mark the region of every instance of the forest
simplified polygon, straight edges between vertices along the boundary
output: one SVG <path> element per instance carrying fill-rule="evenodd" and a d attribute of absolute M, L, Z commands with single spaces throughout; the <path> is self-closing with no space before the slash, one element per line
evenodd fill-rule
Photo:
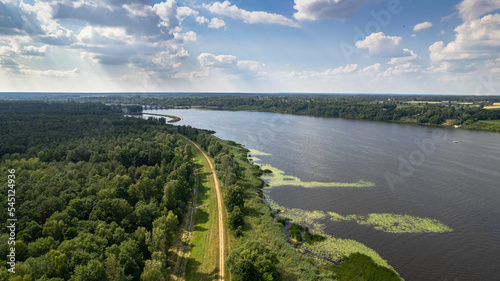
<path fill-rule="evenodd" d="M 112 107 L 96 104 L 25 102 L 0 102 L 0 128 L 2 132 L 0 143 L 0 173 L 6 177 L 8 170 L 15 170 L 15 213 L 17 233 L 15 247 L 16 259 L 15 274 L 9 273 L 4 265 L 0 269 L 0 280 L 165 280 L 157 276 L 166 276 L 170 264 L 167 256 L 179 223 L 183 216 L 194 182 L 190 148 L 180 141 L 175 128 L 161 124 L 161 120 L 145 120 L 137 118 L 125 118 Z M 3 225 L 0 237 L 0 258 L 5 266 L 8 252 L 7 212 L 0 212 L 0 219 Z M 7 185 L 1 185 L 0 202 L 7 202 Z"/>

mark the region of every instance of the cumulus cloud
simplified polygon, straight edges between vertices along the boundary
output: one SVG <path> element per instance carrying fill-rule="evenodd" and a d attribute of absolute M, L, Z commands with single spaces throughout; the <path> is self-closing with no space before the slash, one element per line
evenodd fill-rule
<path fill-rule="evenodd" d="M 37 18 L 37 14 L 26 8 L 30 6 L 24 4 L 16 5 L 11 3 L 5 2 L 0 2 L 0 35 L 38 35 L 43 33 L 41 25 Z"/>
<path fill-rule="evenodd" d="M 167 2 L 163 2 L 156 4 L 152 7 L 148 5 L 134 7 L 134 9 L 129 9 L 125 6 L 117 7 L 103 6 L 101 2 L 96 1 L 92 3 L 86 2 L 83 4 L 77 2 L 68 4 L 64 3 L 58 3 L 54 8 L 53 19 L 72 19 L 84 21 L 93 26 L 108 27 L 119 27 L 124 28 L 128 35 L 153 37 L 156 40 L 164 40 L 169 38 L 174 28 L 178 26 L 178 20 L 176 16 L 176 5 L 174 0 L 168 0 Z"/>
<path fill-rule="evenodd" d="M 396 65 L 392 67 L 390 67 L 384 72 L 383 72 L 382 76 L 392 76 L 397 75 L 414 73 L 421 72 L 421 67 L 410 62 L 406 62 L 406 63 Z"/>
<path fill-rule="evenodd" d="M 490 12 L 500 9 L 500 1 L 496 0 L 464 0 L 457 5 L 458 11 L 460 15 L 465 21 L 469 21 L 473 20 L 478 19 L 483 15 Z"/>
<path fill-rule="evenodd" d="M 29 45 L 31 46 L 24 46 L 22 50 L 21 49 L 21 54 L 27 56 L 41 57 L 45 56 L 46 53 L 48 49 L 48 45 L 44 45 L 40 47 Z"/>
<path fill-rule="evenodd" d="M 215 55 L 208 53 L 203 53 L 198 56 L 198 60 L 201 66 L 205 67 L 220 68 L 225 68 L 230 67 L 236 65 L 237 61 L 236 57 L 231 55 Z"/>
<path fill-rule="evenodd" d="M 248 11 L 241 9 L 235 5 L 231 5 L 230 1 L 226 1 L 222 2 L 216 2 L 210 5 L 206 4 L 202 5 L 209 11 L 214 14 L 225 16 L 235 19 L 242 19 L 245 23 L 254 24 L 275 24 L 288 26 L 293 27 L 298 27 L 298 24 L 292 20 L 282 15 L 277 14 L 273 13 L 269 13 L 262 11 Z"/>
<path fill-rule="evenodd" d="M 209 28 L 218 29 L 226 26 L 225 22 L 222 20 L 218 18 L 212 18 L 208 25 Z"/>
<path fill-rule="evenodd" d="M 177 18 L 182 21 L 183 20 L 187 17 L 192 16 L 197 16 L 199 13 L 191 8 L 186 6 L 182 6 L 177 8 Z"/>
<path fill-rule="evenodd" d="M 370 2 L 368 0 L 295 0 L 294 8 L 298 11 L 293 16 L 298 20 L 307 20 L 314 21 L 314 20 L 331 18 L 336 19 L 342 19 L 340 20 L 348 19 L 359 9 L 363 6 Z"/>
<path fill-rule="evenodd" d="M 411 50 L 405 48 L 403 51 L 405 55 L 405 56 L 391 58 L 391 59 L 388 63 L 388 64 L 393 65 L 401 64 L 416 60 L 417 58 L 418 60 L 419 56 Z"/>
<path fill-rule="evenodd" d="M 477 60 L 496 59 L 500 54 L 500 33 L 497 31 L 500 30 L 500 14 L 491 14 L 479 19 L 466 22 L 459 26 L 455 29 L 456 35 L 455 40 L 447 44 L 442 41 L 436 42 L 429 47 L 431 61 L 435 62 L 446 61 L 471 60 Z"/>
<path fill-rule="evenodd" d="M 192 8 L 183 6 L 184 7 L 178 7 L 177 10 L 177 18 L 181 21 L 190 16 L 194 17 L 195 21 L 200 24 L 208 24 L 208 27 L 214 29 L 218 29 L 226 26 L 226 24 L 223 20 L 216 17 L 215 17 L 210 20 L 208 19 L 204 16 L 200 16 L 198 11 L 193 10 Z"/>
<path fill-rule="evenodd" d="M 242 60 L 244 61 L 239 61 L 237 62 L 237 66 L 240 70 L 253 72 L 262 75 L 268 74 L 265 71 L 265 64 L 261 63 L 262 62 L 247 60 Z"/>
<path fill-rule="evenodd" d="M 415 32 L 426 29 L 430 28 L 434 25 L 432 23 L 428 22 L 421 22 L 423 23 L 416 24 L 413 29 L 414 33 Z"/>
<path fill-rule="evenodd" d="M 375 64 L 368 66 L 362 69 L 361 72 L 366 73 L 376 73 L 380 72 L 381 68 L 381 64 L 379 63 L 375 63 Z"/>
<path fill-rule="evenodd" d="M 363 40 L 356 42 L 355 46 L 360 49 L 367 49 L 369 53 L 370 57 L 398 57 L 406 55 L 403 49 L 400 45 L 402 41 L 402 37 L 396 36 L 387 36 L 382 32 L 377 33 L 373 33 L 367 37 Z"/>
<path fill-rule="evenodd" d="M 224 77 L 233 79 L 244 76 L 261 79 L 268 76 L 265 64 L 257 61 L 247 60 L 238 60 L 236 56 L 230 55 L 216 55 L 209 53 L 203 53 L 198 56 L 198 60 L 200 64 L 204 69 L 204 77 L 210 76 L 214 73 L 222 74 Z M 187 72 L 177 78 L 186 78 Z M 199 72 L 192 72 L 188 75 L 191 76 Z M 199 74 L 195 78 L 202 77 Z"/>

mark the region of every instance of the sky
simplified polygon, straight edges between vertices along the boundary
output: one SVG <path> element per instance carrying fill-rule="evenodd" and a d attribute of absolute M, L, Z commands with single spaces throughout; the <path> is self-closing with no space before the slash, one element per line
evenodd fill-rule
<path fill-rule="evenodd" d="M 278 0 L 234 0 L 230 1 L 184 0 L 150 1 L 146 0 L 0 0 L 0 92 L 238 92 L 261 93 L 368 93 L 500 95 L 500 0 Z"/>

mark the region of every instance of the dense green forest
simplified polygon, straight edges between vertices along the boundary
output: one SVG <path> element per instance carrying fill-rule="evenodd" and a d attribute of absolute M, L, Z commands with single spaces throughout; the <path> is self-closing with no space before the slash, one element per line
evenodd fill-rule
<path fill-rule="evenodd" d="M 86 97 L 79 97 L 78 99 L 88 101 L 100 101 L 114 103 L 136 103 L 156 107 L 188 107 L 195 106 L 214 109 L 227 110 L 247 110 L 327 117 L 383 121 L 440 126 L 460 126 L 466 129 L 493 131 L 500 132 L 500 124 L 493 120 L 500 120 L 500 96 L 420 96 L 388 95 L 268 95 L 259 96 L 251 95 L 201 96 L 182 96 L 158 96 L 154 97 L 130 96 Z"/>
<path fill-rule="evenodd" d="M 167 255 L 178 225 L 184 213 L 194 182 L 190 148 L 180 141 L 175 128 L 160 124 L 163 120 L 145 120 L 137 118 L 125 118 L 115 113 L 113 108 L 97 104 L 25 102 L 0 102 L 1 135 L 0 146 L 0 170 L 6 182 L 8 170 L 15 169 L 15 213 L 17 233 L 15 247 L 16 261 L 15 274 L 8 273 L 7 267 L 2 266 L 0 272 L 1 280 L 55 280 L 161 280 L 156 276 L 165 276 L 169 267 Z M 3 225 L 0 237 L 0 257 L 4 266 L 8 253 L 8 212 L 0 212 L 0 219 Z M 7 202 L 7 185 L 2 185 L 0 196 L 1 202 Z"/>
<path fill-rule="evenodd" d="M 165 118 L 147 119 L 123 117 L 124 108 L 94 103 L 17 101 L 13 102 L 0 101 L 0 173 L 8 184 L 8 175 L 14 175 L 12 184 L 1 185 L 0 198 L 15 216 L 5 211 L 0 213 L 2 228 L 0 232 L 0 259 L 4 266 L 0 267 L 0 280 L 167 280 L 172 266 L 170 250 L 191 196 L 194 181 L 192 155 L 189 145 L 185 145 L 178 134 L 182 134 L 197 142 L 214 160 L 218 176 L 222 183 L 225 206 L 228 212 L 227 224 L 236 243 L 226 259 L 232 280 L 348 280 L 355 275 L 358 280 L 400 280 L 395 272 L 377 266 L 366 255 L 346 257 L 340 266 L 318 267 L 314 261 L 296 251 L 285 235 L 282 227 L 262 200 L 263 181 L 258 178 L 263 172 L 247 160 L 247 150 L 232 141 L 222 141 L 212 136 L 212 132 L 184 126 L 165 125 Z M 16 243 L 10 248 L 9 218 L 15 218 Z M 15 252 L 15 274 L 8 272 L 11 267 L 7 262 L 11 253 Z M 8 196 L 10 190 L 15 190 L 15 196 Z M 316 239 L 306 239 L 309 244 Z"/>

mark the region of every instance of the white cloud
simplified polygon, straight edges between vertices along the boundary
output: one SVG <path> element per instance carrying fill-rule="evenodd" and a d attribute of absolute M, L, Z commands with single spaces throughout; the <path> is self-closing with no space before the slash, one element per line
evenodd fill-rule
<path fill-rule="evenodd" d="M 433 24 L 429 22 L 421 22 L 423 23 L 416 24 L 413 29 L 414 33 L 415 32 L 422 30 L 427 29 L 433 26 Z"/>
<path fill-rule="evenodd" d="M 198 56 L 198 60 L 201 66 L 205 67 L 218 68 L 224 68 L 231 67 L 235 65 L 236 65 L 237 61 L 236 57 L 231 55 L 215 55 L 208 53 L 203 53 Z"/>
<path fill-rule="evenodd" d="M 161 2 L 156 4 L 153 6 L 153 10 L 162 20 L 161 24 L 167 27 L 168 28 L 174 28 L 178 26 L 179 24 L 177 16 L 177 5 L 175 1 L 176 0 L 166 0 L 165 2 Z M 149 9 L 149 6 L 145 6 L 145 9 Z"/>
<path fill-rule="evenodd" d="M 212 18 L 209 24 L 208 25 L 209 28 L 218 29 L 226 26 L 225 22 L 222 20 L 218 18 Z"/>
<path fill-rule="evenodd" d="M 464 0 L 456 6 L 460 15 L 465 21 L 469 21 L 473 20 L 478 19 L 483 15 L 490 12 L 500 9 L 500 1 L 496 0 Z"/>
<path fill-rule="evenodd" d="M 28 46 L 24 46 L 21 52 L 22 55 L 36 57 L 41 57 L 45 56 L 46 53 L 49 48 L 48 45 L 44 45 L 40 47 L 30 45 Z"/>
<path fill-rule="evenodd" d="M 209 20 L 203 16 L 196 16 L 195 19 L 196 22 L 200 24 L 204 24 L 209 22 Z"/>
<path fill-rule="evenodd" d="M 182 7 L 177 7 L 177 18 L 182 21 L 183 20 L 187 17 L 192 16 L 197 16 L 199 13 L 191 8 L 186 6 L 180 6 Z"/>
<path fill-rule="evenodd" d="M 500 56 L 500 20 L 500 14 L 496 13 L 490 13 L 500 9 L 500 0 L 464 0 L 457 5 L 458 12 L 464 22 L 455 29 L 455 39 L 448 43 L 441 41 L 436 42 L 429 47 L 430 55 L 432 66 L 427 69 L 427 72 L 432 73 L 440 72 L 445 73 L 475 72 L 479 75 L 490 73 L 494 71 L 498 68 L 496 61 Z"/>
<path fill-rule="evenodd" d="M 288 76 L 294 77 L 298 77 L 300 79 L 307 79 L 315 77 L 331 78 L 335 78 L 337 76 L 341 75 L 354 73 L 358 69 L 358 65 L 356 64 L 349 64 L 344 66 L 340 66 L 336 68 L 326 70 L 321 72 L 313 71 L 306 71 L 298 72 L 294 71 L 288 74 Z"/>
<path fill-rule="evenodd" d="M 122 45 L 127 43 L 132 44 L 134 41 L 134 37 L 127 34 L 125 28 L 121 27 L 103 27 L 85 26 L 80 32 L 77 37 L 81 43 L 88 44 L 87 46 Z"/>
<path fill-rule="evenodd" d="M 282 15 L 272 13 L 268 13 L 263 11 L 248 11 L 241 9 L 235 5 L 231 5 L 231 4 L 228 0 L 223 2 L 216 2 L 211 5 L 206 4 L 202 5 L 212 13 L 219 15 L 227 16 L 234 19 L 242 19 L 245 23 L 254 24 L 260 23 L 261 24 L 275 24 L 288 26 L 293 27 L 298 27 L 298 24 L 286 17 Z"/>
<path fill-rule="evenodd" d="M 366 73 L 376 73 L 380 72 L 381 68 L 381 64 L 379 63 L 375 63 L 375 64 L 368 66 L 361 70 L 361 72 Z"/>
<path fill-rule="evenodd" d="M 500 54 L 500 31 L 500 14 L 485 15 L 483 18 L 466 22 L 459 26 L 455 29 L 456 35 L 455 40 L 445 45 L 443 41 L 436 42 L 429 47 L 431 62 L 468 60 L 479 60 L 496 59 Z"/>
<path fill-rule="evenodd" d="M 391 59 L 388 63 L 388 64 L 393 65 L 401 64 L 416 60 L 417 58 L 418 60 L 419 56 L 411 50 L 404 48 L 406 49 L 403 49 L 405 56 L 391 58 Z"/>
<path fill-rule="evenodd" d="M 421 70 L 420 66 L 412 64 L 411 62 L 407 62 L 405 63 L 396 65 L 392 67 L 390 67 L 381 75 L 385 76 L 389 76 L 405 74 L 421 72 Z"/>
<path fill-rule="evenodd" d="M 41 23 L 38 21 L 36 12 L 30 9 L 31 5 L 24 4 L 23 2 L 19 3 L 20 4 L 5 2 L 0 2 L 0 35 L 41 35 L 43 32 L 41 27 Z"/>
<path fill-rule="evenodd" d="M 196 33 L 192 31 L 187 31 L 189 32 L 181 33 L 174 33 L 174 38 L 178 40 L 182 43 L 189 42 L 193 42 L 197 40 L 197 35 Z"/>
<path fill-rule="evenodd" d="M 237 63 L 237 67 L 243 70 L 249 70 L 255 72 L 264 72 L 265 68 L 265 65 L 260 62 L 256 61 L 245 60 L 241 61 L 238 61 Z"/>
<path fill-rule="evenodd" d="M 402 37 L 396 36 L 387 36 L 382 32 L 377 33 L 373 33 L 367 37 L 363 40 L 356 42 L 355 46 L 360 49 L 368 49 L 370 57 L 395 57 L 404 56 L 405 54 L 404 50 L 400 46 L 402 41 Z"/>
<path fill-rule="evenodd" d="M 309 20 L 314 21 L 314 20 L 330 18 L 339 19 L 347 19 L 351 17 L 357 10 L 368 3 L 369 3 L 369 0 L 295 0 L 294 8 L 298 11 L 293 16 L 298 20 Z"/>
<path fill-rule="evenodd" d="M 441 22 L 443 22 L 449 20 L 453 18 L 457 15 L 457 12 L 454 12 L 446 16 L 441 17 Z"/>
<path fill-rule="evenodd" d="M 78 68 L 75 68 L 71 70 L 66 70 L 62 71 L 58 70 L 37 70 L 27 69 L 21 70 L 21 73 L 25 75 L 35 76 L 39 77 L 60 78 L 75 78 L 79 76 L 81 72 Z"/>
<path fill-rule="evenodd" d="M 208 53 L 203 53 L 198 56 L 198 60 L 201 66 L 204 67 L 206 75 L 216 77 L 224 77 L 227 79 L 238 79 L 245 76 L 248 77 L 262 79 L 267 77 L 268 75 L 265 64 L 257 61 L 247 60 L 238 60 L 236 56 L 230 55 L 216 55 Z M 187 73 L 185 73 L 178 78 L 186 77 Z M 189 76 L 193 74 L 192 71 Z"/>

